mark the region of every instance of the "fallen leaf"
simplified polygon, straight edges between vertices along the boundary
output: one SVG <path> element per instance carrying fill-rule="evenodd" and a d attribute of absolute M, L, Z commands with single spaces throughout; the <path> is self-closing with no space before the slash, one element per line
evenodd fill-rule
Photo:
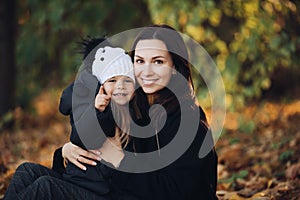
<path fill-rule="evenodd" d="M 298 176 L 299 174 L 300 176 L 300 163 L 295 163 L 297 164 L 294 164 L 290 166 L 286 169 L 285 174 L 286 178 L 291 180 L 297 178 Z"/>

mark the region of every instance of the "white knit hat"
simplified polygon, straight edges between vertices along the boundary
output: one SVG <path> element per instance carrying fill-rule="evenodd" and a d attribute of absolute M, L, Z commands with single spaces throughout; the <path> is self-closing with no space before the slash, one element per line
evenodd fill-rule
<path fill-rule="evenodd" d="M 119 76 L 122 75 L 127 76 L 133 80 L 135 83 L 135 79 L 133 69 L 133 64 L 129 55 L 125 53 L 124 49 L 120 48 L 114 48 L 107 46 L 106 47 L 98 49 L 95 55 L 95 60 L 93 61 L 92 68 L 92 74 L 97 77 L 98 81 L 102 84 L 107 80 L 115 76 Z"/>

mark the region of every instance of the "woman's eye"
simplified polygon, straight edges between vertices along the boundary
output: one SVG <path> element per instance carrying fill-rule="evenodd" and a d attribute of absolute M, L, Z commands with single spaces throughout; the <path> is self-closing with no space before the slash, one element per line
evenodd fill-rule
<path fill-rule="evenodd" d="M 140 64 L 144 63 L 143 62 L 143 60 L 141 59 L 137 59 L 136 58 L 135 63 Z"/>
<path fill-rule="evenodd" d="M 112 79 L 108 80 L 108 82 L 116 82 L 116 80 L 115 79 Z"/>
<path fill-rule="evenodd" d="M 155 60 L 154 63 L 157 64 L 163 64 L 163 61 L 161 60 Z"/>

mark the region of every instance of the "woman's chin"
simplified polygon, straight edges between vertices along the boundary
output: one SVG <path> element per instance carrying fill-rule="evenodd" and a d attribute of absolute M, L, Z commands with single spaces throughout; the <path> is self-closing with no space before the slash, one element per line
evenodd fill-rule
<path fill-rule="evenodd" d="M 142 86 L 143 91 L 147 94 L 152 94 L 157 92 L 164 88 L 165 87 L 159 86 L 161 85 L 157 85 L 147 86 L 143 85 L 143 88 Z"/>

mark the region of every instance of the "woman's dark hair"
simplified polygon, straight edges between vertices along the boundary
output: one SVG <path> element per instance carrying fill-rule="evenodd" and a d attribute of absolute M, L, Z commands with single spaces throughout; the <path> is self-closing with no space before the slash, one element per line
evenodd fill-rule
<path fill-rule="evenodd" d="M 176 72 L 181 74 L 187 81 L 181 81 L 181 83 L 176 82 L 176 89 L 180 95 L 179 99 L 180 98 L 194 99 L 194 89 L 191 75 L 191 71 L 190 66 L 188 61 L 188 52 L 185 44 L 180 34 L 173 28 L 167 25 L 152 25 L 142 29 L 142 31 L 138 34 L 133 43 L 132 48 L 131 55 L 134 62 L 135 49 L 137 45 L 140 40 L 156 39 L 162 41 L 166 46 L 171 56 Z M 158 97 L 155 94 L 154 99 L 160 98 L 159 102 L 164 102 L 168 105 L 169 100 L 165 97 L 160 95 L 162 97 Z M 175 74 L 170 81 L 169 85 L 173 83 L 176 76 Z"/>
<path fill-rule="evenodd" d="M 156 24 L 144 28 L 137 36 L 134 41 L 132 47 L 132 57 L 134 57 L 136 45 L 141 40 L 153 39 L 157 39 L 163 42 L 166 46 L 171 56 L 172 60 L 175 65 L 175 67 L 176 71 L 180 73 L 190 84 L 192 91 L 194 88 L 191 75 L 191 71 L 190 66 L 188 60 L 189 58 L 187 49 L 182 37 L 181 36 L 175 29 L 168 25 L 163 24 L 161 25 L 156 25 Z"/>
<path fill-rule="evenodd" d="M 134 63 L 135 50 L 139 41 L 143 40 L 156 39 L 162 41 L 166 46 L 170 54 L 177 73 L 176 75 L 172 75 L 172 77 L 167 87 L 156 93 L 152 95 L 153 103 L 159 103 L 166 109 L 167 113 L 169 113 L 178 108 L 179 102 L 191 102 L 195 103 L 194 85 L 192 80 L 190 63 L 188 61 L 189 57 L 187 48 L 184 41 L 182 37 L 175 29 L 168 25 L 164 24 L 160 25 L 154 24 L 156 25 L 151 25 L 142 29 L 140 33 L 136 37 L 132 45 L 131 52 L 131 56 Z M 145 94 L 140 87 L 136 92 L 136 96 L 135 100 L 138 107 L 144 106 L 140 101 L 141 99 L 145 99 L 146 94 Z M 201 119 L 206 121 L 206 117 L 201 107 L 200 109 L 201 113 Z M 181 79 L 177 76 L 181 74 L 185 79 L 185 81 L 177 81 Z M 167 88 L 173 88 L 170 90 Z"/>

